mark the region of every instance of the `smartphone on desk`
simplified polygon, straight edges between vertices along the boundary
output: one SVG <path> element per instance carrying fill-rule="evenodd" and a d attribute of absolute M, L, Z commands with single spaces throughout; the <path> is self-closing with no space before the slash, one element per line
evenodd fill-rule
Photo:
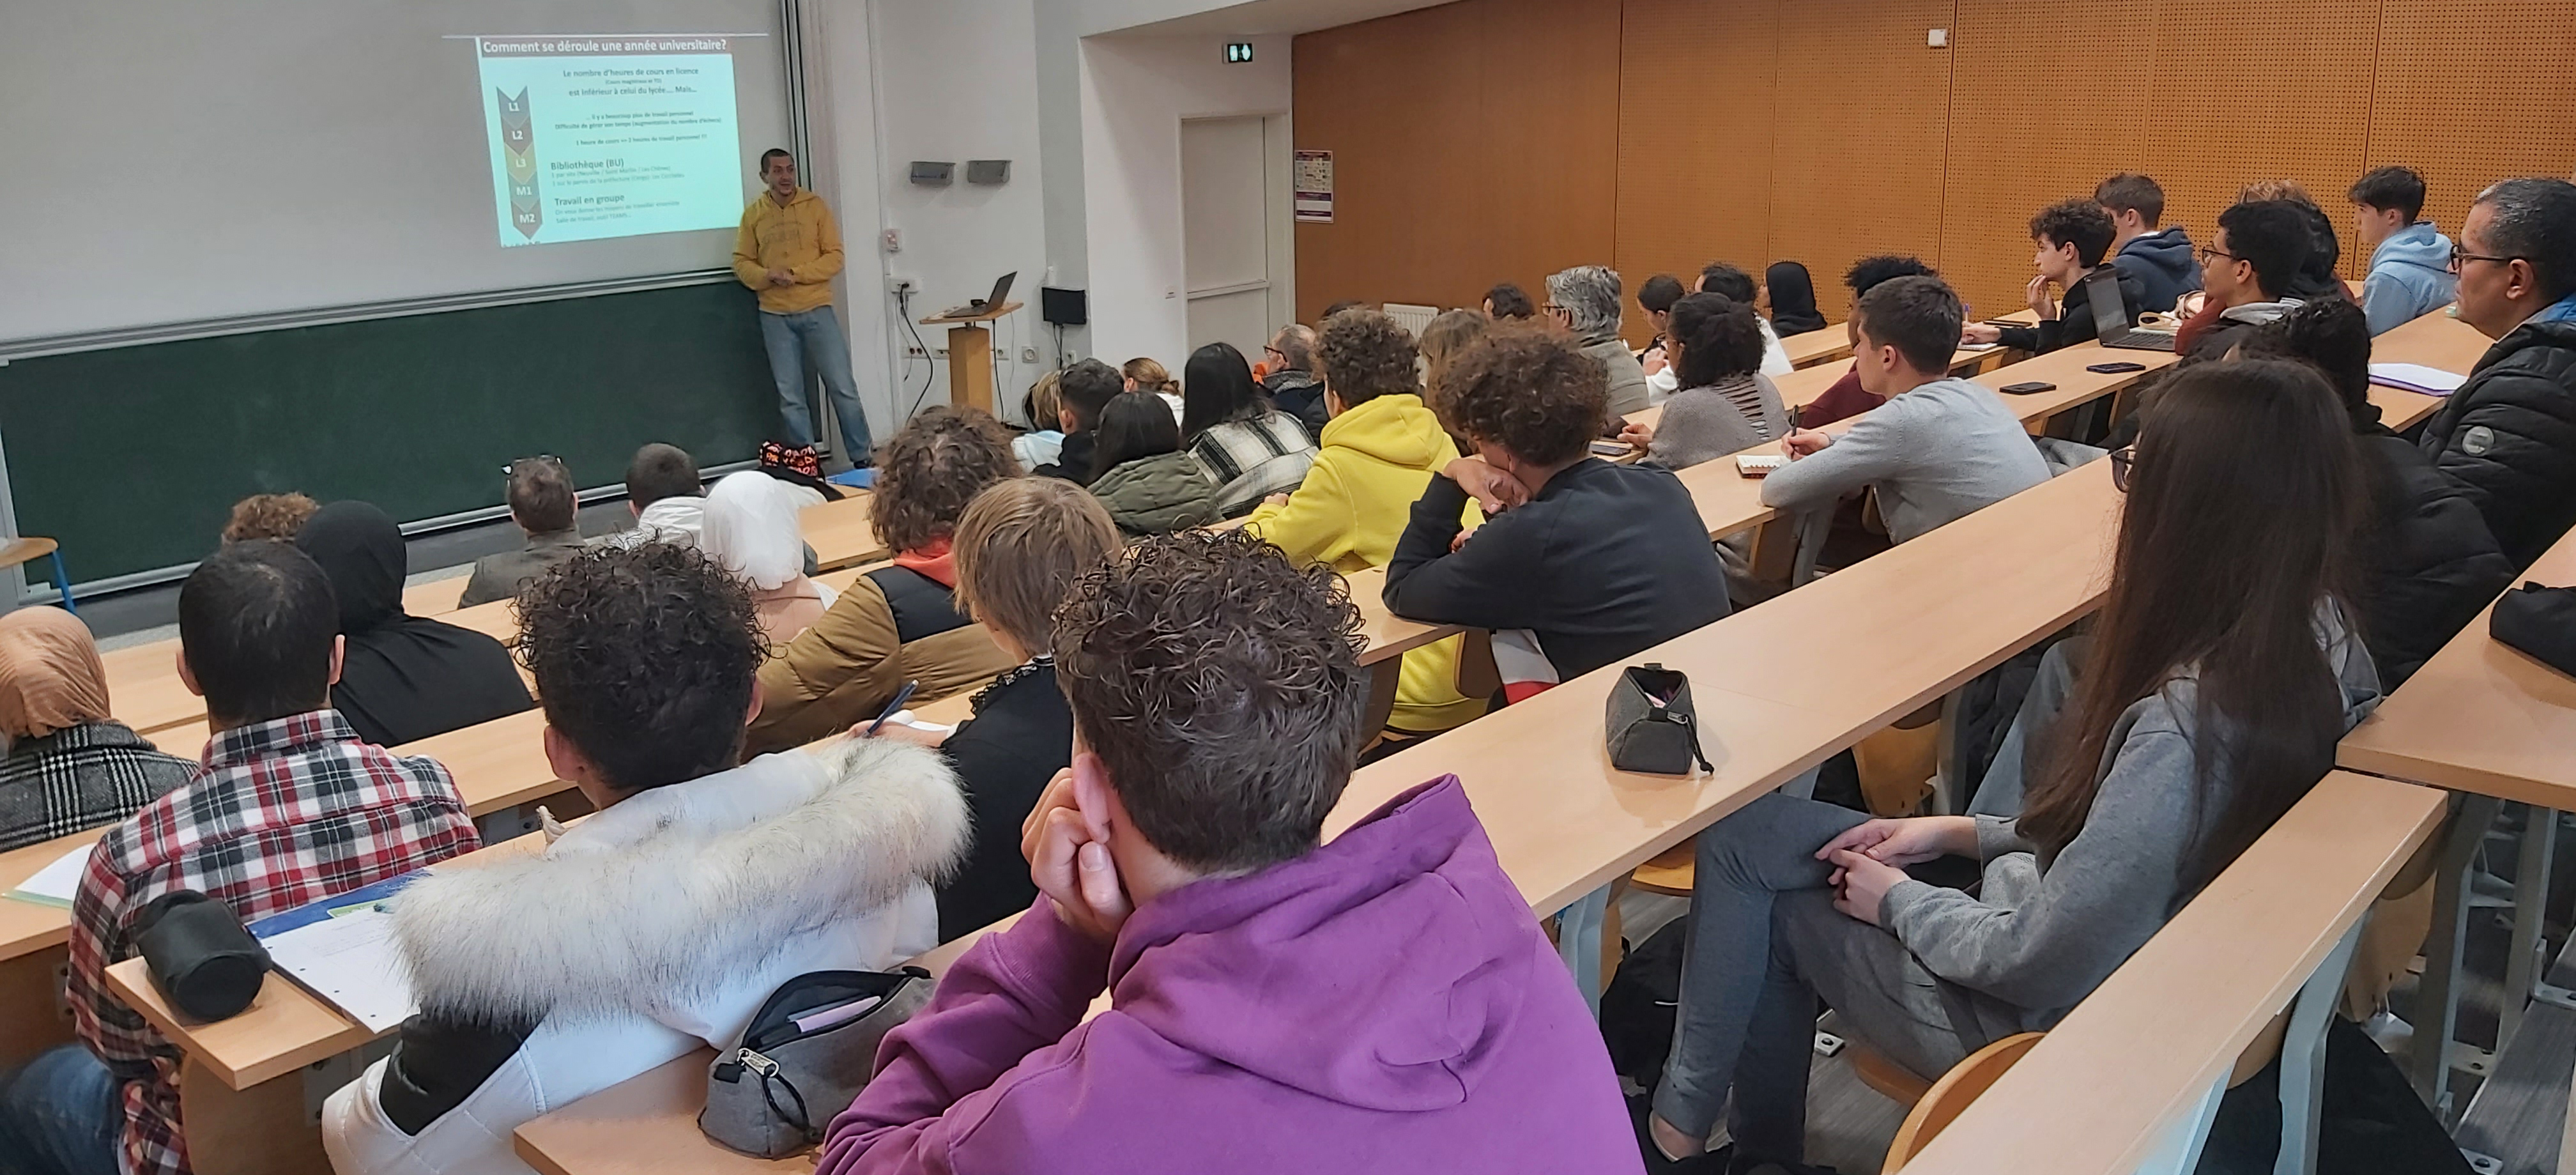
<path fill-rule="evenodd" d="M 2002 386 L 1998 390 L 2003 393 L 2016 395 L 2031 394 L 2056 390 L 2057 384 L 2041 381 L 2027 381 Z"/>
<path fill-rule="evenodd" d="M 2085 368 L 2089 372 L 2100 374 L 2118 374 L 2145 371 L 2145 364 L 2127 361 L 2114 361 L 2089 365 Z"/>
<path fill-rule="evenodd" d="M 1633 452 L 1633 447 L 1621 441 L 1611 440 L 1595 440 L 1590 442 L 1590 452 L 1595 455 L 1607 457 L 1624 457 Z"/>

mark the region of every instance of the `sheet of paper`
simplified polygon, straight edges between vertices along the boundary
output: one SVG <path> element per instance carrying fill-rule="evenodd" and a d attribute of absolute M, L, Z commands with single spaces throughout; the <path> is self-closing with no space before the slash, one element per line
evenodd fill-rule
<path fill-rule="evenodd" d="M 37 871 L 8 893 L 10 897 L 45 905 L 69 908 L 93 846 L 85 843 Z"/>
<path fill-rule="evenodd" d="M 378 904 L 364 904 L 263 939 L 277 970 L 376 1034 L 390 1031 L 416 1010 L 417 1003 L 391 932 L 391 918 Z"/>
<path fill-rule="evenodd" d="M 2465 382 L 2465 375 L 2423 365 L 2399 362 L 2369 364 L 2370 382 L 2435 395 L 2447 395 Z"/>

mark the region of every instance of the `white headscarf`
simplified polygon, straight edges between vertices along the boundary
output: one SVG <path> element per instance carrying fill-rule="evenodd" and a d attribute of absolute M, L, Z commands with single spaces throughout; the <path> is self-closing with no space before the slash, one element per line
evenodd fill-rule
<path fill-rule="evenodd" d="M 760 591 L 772 590 L 792 582 L 803 573 L 803 549 L 799 513 L 805 506 L 821 502 L 821 495 L 809 488 L 796 486 L 758 471 L 741 471 L 720 479 L 706 497 L 700 540 L 701 551 Z"/>

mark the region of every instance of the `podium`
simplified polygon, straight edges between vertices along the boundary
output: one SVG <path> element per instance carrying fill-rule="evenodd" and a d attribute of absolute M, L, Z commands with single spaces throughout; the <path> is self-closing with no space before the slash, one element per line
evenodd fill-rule
<path fill-rule="evenodd" d="M 1023 303 L 1012 301 L 967 314 L 934 316 L 920 320 L 921 325 L 949 327 L 947 350 L 951 376 L 951 403 L 960 406 L 970 406 L 995 415 L 990 323 L 1022 308 Z"/>

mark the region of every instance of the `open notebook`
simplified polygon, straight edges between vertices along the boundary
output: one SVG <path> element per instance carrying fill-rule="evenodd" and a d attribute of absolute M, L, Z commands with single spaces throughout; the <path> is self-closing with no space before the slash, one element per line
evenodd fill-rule
<path fill-rule="evenodd" d="M 414 872 L 250 923 L 248 927 L 270 954 L 275 969 L 377 1035 L 390 1031 L 416 1010 L 417 1001 L 391 931 L 390 903 L 420 872 Z"/>

